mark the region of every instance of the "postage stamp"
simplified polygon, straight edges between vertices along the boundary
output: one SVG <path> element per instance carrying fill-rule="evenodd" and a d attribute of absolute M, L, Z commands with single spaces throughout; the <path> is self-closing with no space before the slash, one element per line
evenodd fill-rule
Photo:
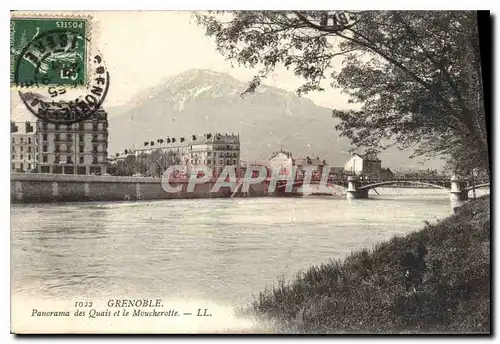
<path fill-rule="evenodd" d="M 21 100 L 32 114 L 48 123 L 59 124 L 70 124 L 82 121 L 91 117 L 94 113 L 100 109 L 106 97 L 108 91 L 110 78 L 109 74 L 101 54 L 97 50 L 89 60 L 89 79 L 87 87 L 77 87 L 77 84 L 72 85 L 62 84 L 51 85 L 46 76 L 41 70 L 41 64 L 37 65 L 29 79 L 31 86 L 36 86 L 43 85 L 44 87 L 37 88 L 36 91 L 19 89 L 18 92 Z M 46 41 L 54 41 L 56 37 L 64 41 L 70 41 L 87 40 L 71 31 L 59 30 L 49 31 L 29 42 L 23 51 L 30 51 L 34 47 L 39 46 Z M 81 70 L 76 68 L 70 70 L 66 69 L 64 73 L 77 73 Z M 19 84 L 19 74 L 15 74 L 15 78 L 16 84 Z M 17 66 L 21 64 L 22 59 L 18 59 Z"/>
<path fill-rule="evenodd" d="M 26 87 L 33 86 L 33 74 L 39 74 L 43 80 L 43 86 L 72 85 L 85 85 L 87 81 L 87 68 L 86 64 L 89 46 L 88 38 L 90 31 L 90 17 L 37 17 L 19 16 L 13 15 L 10 22 L 11 86 L 17 86 Z M 60 29 L 59 34 L 46 35 L 49 32 L 53 32 Z M 36 40 L 36 44 L 29 43 Z"/>
<path fill-rule="evenodd" d="M 101 53 L 91 43 L 91 17 L 76 15 L 72 16 L 36 15 L 21 15 L 16 13 L 11 19 L 11 86 L 17 88 L 20 99 L 31 113 L 38 118 L 46 122 L 56 124 L 71 124 L 89 119 L 96 111 L 100 109 L 106 97 L 109 85 L 109 73 Z"/>

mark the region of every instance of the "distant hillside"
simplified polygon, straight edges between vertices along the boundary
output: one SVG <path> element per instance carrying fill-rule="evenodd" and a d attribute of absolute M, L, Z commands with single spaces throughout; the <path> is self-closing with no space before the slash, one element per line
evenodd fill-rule
<path fill-rule="evenodd" d="M 348 139 L 341 139 L 334 129 L 335 122 L 329 109 L 317 106 L 306 98 L 299 98 L 295 94 L 275 88 L 264 86 L 255 93 L 240 97 L 247 85 L 227 75 L 203 70 L 190 70 L 167 80 L 160 85 L 140 95 L 131 101 L 132 107 L 125 111 L 121 109 L 109 109 L 110 117 L 110 153 L 132 147 L 133 142 L 138 148 L 146 141 L 158 138 L 188 136 L 207 132 L 240 133 L 242 160 L 256 160 L 265 159 L 282 145 L 298 155 L 321 156 L 326 158 L 328 162 L 341 165 L 348 157 L 349 143 Z"/>
<path fill-rule="evenodd" d="M 188 136 L 207 132 L 240 133 L 242 160 L 251 161 L 268 159 L 271 154 L 282 146 L 297 156 L 319 156 L 326 159 L 330 165 L 342 166 L 349 157 L 350 141 L 345 138 L 341 138 L 335 128 L 338 120 L 332 118 L 330 109 L 315 105 L 309 98 L 298 97 L 295 93 L 263 85 L 254 94 L 240 95 L 248 85 L 226 74 L 205 70 L 193 69 L 167 79 L 163 82 L 131 99 L 128 105 L 118 108 L 108 108 L 110 126 L 109 153 L 120 152 L 127 148 L 140 148 L 145 141 L 155 140 L 159 138 Z M 409 153 L 393 149 L 381 154 L 383 165 L 391 167 L 416 168 L 422 167 L 418 161 L 408 159 Z M 441 161 L 433 161 L 424 167 L 438 168 L 442 166 Z"/>
<path fill-rule="evenodd" d="M 350 144 L 348 139 L 340 137 L 334 126 L 339 122 L 331 116 L 331 110 L 317 105 L 307 98 L 299 98 L 295 93 L 263 85 L 254 94 L 240 95 L 248 85 L 226 74 L 206 70 L 192 69 L 167 79 L 133 98 L 125 105 L 120 107 L 105 107 L 109 114 L 109 153 L 122 152 L 125 148 L 141 148 L 144 142 L 169 137 L 178 137 L 209 132 L 240 133 L 242 159 L 248 161 L 265 160 L 282 145 L 296 156 L 324 157 L 330 165 L 342 166 L 349 157 Z M 408 159 L 408 152 L 402 152 L 395 149 L 384 153 L 380 156 L 384 166 L 395 167 L 420 167 L 417 161 Z M 11 117 L 18 118 L 32 117 L 19 100 L 18 94 L 12 94 L 12 108 Z"/>

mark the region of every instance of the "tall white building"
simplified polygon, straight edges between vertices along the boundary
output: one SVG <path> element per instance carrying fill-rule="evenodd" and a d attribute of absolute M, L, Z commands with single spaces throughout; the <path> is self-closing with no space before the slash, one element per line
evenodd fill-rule
<path fill-rule="evenodd" d="M 37 141 L 35 129 L 35 122 L 31 122 L 11 122 L 11 171 L 16 172 L 30 172 L 37 168 L 38 153 L 37 152 Z"/>
<path fill-rule="evenodd" d="M 377 159 L 370 159 L 366 157 L 360 155 L 355 152 L 350 159 L 345 163 L 344 167 L 344 171 L 348 173 L 356 175 L 371 176 L 379 176 L 381 172 L 381 160 Z"/>
<path fill-rule="evenodd" d="M 91 115 L 87 120 L 71 124 L 58 124 L 48 123 L 42 120 L 37 120 L 38 156 L 38 172 L 43 173 L 68 174 L 78 174 L 83 175 L 94 174 L 98 175 L 106 173 L 107 152 L 108 138 L 108 128 L 107 113 L 101 109 Z M 48 109 L 51 111 L 60 111 L 67 104 L 59 103 L 56 108 Z"/>
<path fill-rule="evenodd" d="M 135 150 L 136 157 L 142 153 L 151 153 L 160 148 L 164 153 L 171 152 L 180 159 L 181 164 L 188 167 L 188 171 L 192 168 L 199 165 L 209 166 L 215 175 L 220 174 L 225 166 L 239 166 L 240 162 L 240 144 L 239 135 L 232 134 L 210 133 L 202 135 L 193 135 L 187 139 L 183 137 L 160 139 L 154 141 L 144 142 L 144 148 Z"/>
<path fill-rule="evenodd" d="M 292 169 L 295 164 L 295 159 L 293 158 L 291 153 L 283 150 L 273 153 L 270 158 L 268 162 L 268 166 L 274 173 L 279 172 L 279 174 L 286 175 L 292 173 Z"/>

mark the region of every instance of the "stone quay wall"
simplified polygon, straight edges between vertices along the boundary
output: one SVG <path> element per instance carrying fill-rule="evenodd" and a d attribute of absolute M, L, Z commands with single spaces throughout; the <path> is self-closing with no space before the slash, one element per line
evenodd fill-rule
<path fill-rule="evenodd" d="M 232 192 L 229 187 L 221 187 L 218 193 L 210 193 L 216 181 L 196 184 L 192 192 L 187 191 L 188 181 L 171 181 L 170 186 L 182 185 L 181 191 L 174 193 L 169 193 L 164 190 L 161 184 L 161 178 L 102 176 L 94 176 L 24 173 L 11 173 L 11 203 L 38 203 L 84 201 L 126 201 L 197 198 L 212 198 L 231 197 Z M 234 197 L 258 197 L 267 196 L 267 184 L 251 184 L 248 193 L 237 192 Z"/>

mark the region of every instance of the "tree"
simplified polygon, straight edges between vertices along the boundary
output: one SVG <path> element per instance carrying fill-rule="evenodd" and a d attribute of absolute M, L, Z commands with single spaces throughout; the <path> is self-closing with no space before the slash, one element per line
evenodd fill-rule
<path fill-rule="evenodd" d="M 154 177 L 161 176 L 163 171 L 163 166 L 165 163 L 164 154 L 162 150 L 158 149 L 150 153 L 147 159 L 147 174 Z"/>
<path fill-rule="evenodd" d="M 336 128 L 357 147 L 376 153 L 394 144 L 401 149 L 414 148 L 414 155 L 445 156 L 458 170 L 469 170 L 474 167 L 489 171 L 488 149 L 476 13 L 467 11 L 368 11 L 359 12 L 288 11 L 239 11 L 230 13 L 213 12 L 197 15 L 197 22 L 206 28 L 206 34 L 215 38 L 217 49 L 228 59 L 248 67 L 258 67 L 259 71 L 246 90 L 251 93 L 276 66 L 282 65 L 304 79 L 304 84 L 297 90 L 299 94 L 323 90 L 323 83 L 336 58 L 343 58 L 341 70 L 332 72 L 328 77 L 331 86 L 340 88 L 350 96 L 350 102 L 359 104 L 360 110 L 333 110 L 333 116 L 341 120 Z"/>

